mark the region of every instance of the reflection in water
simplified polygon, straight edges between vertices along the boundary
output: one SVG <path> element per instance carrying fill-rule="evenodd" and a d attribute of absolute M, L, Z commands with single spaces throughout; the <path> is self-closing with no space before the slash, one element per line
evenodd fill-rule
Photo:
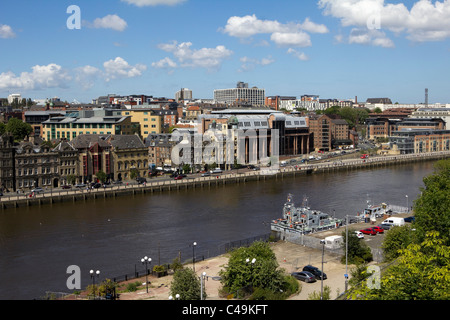
<path fill-rule="evenodd" d="M 432 171 L 432 162 L 395 166 L 382 169 L 354 171 L 314 175 L 214 187 L 183 190 L 150 195 L 139 195 L 114 199 L 98 199 L 83 203 L 69 204 L 57 204 L 39 207 L 12 209 L 0 213 L 0 299 L 31 299 L 41 296 L 46 290 L 66 292 L 67 266 L 79 265 L 83 273 L 82 288 L 90 284 L 89 269 L 101 269 L 101 277 L 110 278 L 133 272 L 136 264 L 141 269 L 140 258 L 146 255 L 152 257 L 153 263 L 169 263 L 181 253 L 183 260 L 192 258 L 192 248 L 188 246 L 196 241 L 198 255 L 212 256 L 219 246 L 227 242 L 255 236 L 270 232 L 268 221 L 281 217 L 281 210 L 288 193 L 294 194 L 294 200 L 300 202 L 307 195 L 310 207 L 341 217 L 361 211 L 369 198 L 374 204 L 383 202 L 405 206 L 407 194 L 411 202 L 419 194 L 423 177 Z"/>

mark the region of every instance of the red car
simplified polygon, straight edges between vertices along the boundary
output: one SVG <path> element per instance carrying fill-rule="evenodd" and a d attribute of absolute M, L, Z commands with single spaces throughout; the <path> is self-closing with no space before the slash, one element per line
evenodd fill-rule
<path fill-rule="evenodd" d="M 362 232 L 364 234 L 372 235 L 376 235 L 377 234 L 377 230 L 376 232 L 373 228 L 365 228 L 367 229 L 363 229 L 359 231 Z"/>
<path fill-rule="evenodd" d="M 374 226 L 373 228 L 372 226 L 372 229 L 379 233 L 384 233 L 384 229 L 378 226 Z"/>
<path fill-rule="evenodd" d="M 174 180 L 179 180 L 183 179 L 183 176 L 179 175 L 175 177 Z"/>

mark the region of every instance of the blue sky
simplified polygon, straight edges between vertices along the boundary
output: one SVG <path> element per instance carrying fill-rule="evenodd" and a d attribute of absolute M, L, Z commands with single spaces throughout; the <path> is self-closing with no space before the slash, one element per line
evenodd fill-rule
<path fill-rule="evenodd" d="M 326 0 L 303 1 L 295 0 L 90 0 L 1 0 L 0 8 L 0 97 L 5 97 L 10 93 L 21 93 L 25 98 L 42 99 L 57 96 L 70 102 L 76 99 L 85 103 L 107 93 L 123 94 L 142 94 L 171 97 L 182 87 L 192 89 L 194 98 L 212 98 L 214 89 L 229 88 L 242 81 L 266 90 L 266 95 L 286 95 L 299 97 L 304 94 L 316 94 L 323 98 L 353 99 L 357 95 L 360 102 L 375 97 L 388 97 L 398 103 L 419 103 L 424 101 L 424 90 L 429 87 L 430 103 L 450 103 L 448 77 L 450 73 L 450 1 Z M 80 7 L 81 29 L 68 29 L 67 22 L 74 14 L 66 12 L 70 4 Z"/>

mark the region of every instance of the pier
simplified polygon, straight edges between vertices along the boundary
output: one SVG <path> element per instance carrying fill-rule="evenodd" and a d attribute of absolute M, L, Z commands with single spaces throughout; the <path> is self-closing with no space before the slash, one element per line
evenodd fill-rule
<path fill-rule="evenodd" d="M 274 170 L 267 168 L 262 168 L 258 171 L 239 172 L 240 170 L 227 171 L 220 174 L 213 174 L 207 177 L 188 177 L 181 180 L 151 180 L 145 184 L 137 185 L 121 185 L 89 190 L 81 189 L 62 191 L 53 191 L 41 194 L 37 194 L 32 197 L 24 194 L 20 194 L 0 197 L 0 203 L 2 210 L 21 207 L 50 205 L 63 202 L 70 202 L 74 204 L 78 202 L 142 194 L 150 194 L 162 192 L 201 188 L 208 188 L 232 184 L 244 184 L 249 181 L 264 181 L 272 179 L 280 179 L 311 174 L 325 173 L 344 170 L 355 170 L 372 169 L 424 161 L 435 161 L 445 159 L 450 156 L 450 150 L 431 153 L 384 156 L 378 156 L 366 159 L 324 160 L 315 163 L 292 165 Z"/>

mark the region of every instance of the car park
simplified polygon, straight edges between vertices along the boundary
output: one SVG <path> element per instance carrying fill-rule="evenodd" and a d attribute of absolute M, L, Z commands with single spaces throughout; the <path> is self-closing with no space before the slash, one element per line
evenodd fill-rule
<path fill-rule="evenodd" d="M 360 239 L 363 239 L 364 238 L 364 234 L 360 231 L 355 231 L 356 237 Z"/>
<path fill-rule="evenodd" d="M 322 272 L 319 268 L 309 265 L 308 265 L 303 268 L 303 271 L 308 272 L 309 272 L 315 276 L 317 280 L 318 279 L 322 279 Z M 326 273 L 323 273 L 323 280 L 326 280 L 327 278 L 327 277 Z"/>
<path fill-rule="evenodd" d="M 302 271 L 300 272 L 295 272 L 291 273 L 292 276 L 301 281 L 303 281 L 307 283 L 313 282 L 317 281 L 316 280 L 315 276 L 311 273 L 307 271 Z"/>
<path fill-rule="evenodd" d="M 372 235 L 376 235 L 377 233 L 374 229 L 370 228 L 365 228 L 367 229 L 363 229 L 359 231 L 362 232 L 364 234 Z"/>

